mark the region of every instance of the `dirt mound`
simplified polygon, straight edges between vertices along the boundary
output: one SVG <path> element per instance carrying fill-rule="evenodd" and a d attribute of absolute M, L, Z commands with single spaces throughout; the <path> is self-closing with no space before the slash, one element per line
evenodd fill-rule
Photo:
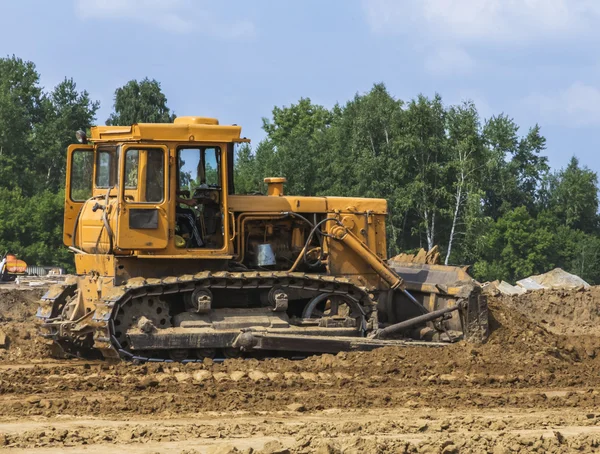
<path fill-rule="evenodd" d="M 600 286 L 587 288 L 582 288 L 575 290 L 566 290 L 550 289 L 531 292 L 515 297 L 504 297 L 500 299 L 501 303 L 509 308 L 518 310 L 526 315 L 531 320 L 553 333 L 563 335 L 589 335 L 600 336 Z"/>
<path fill-rule="evenodd" d="M 43 288 L 13 288 L 5 289 L 0 286 L 0 323 L 15 321 L 21 322 L 30 321 L 35 314 L 40 299 L 47 289 Z"/>
<path fill-rule="evenodd" d="M 39 340 L 35 323 L 35 314 L 37 310 L 39 300 L 46 290 L 38 287 L 34 289 L 26 288 L 20 289 L 16 288 L 4 289 L 0 288 L 0 330 L 6 337 L 6 343 L 5 348 L 0 348 L 0 362 L 7 361 L 11 362 L 20 360 L 27 361 L 44 357 L 46 353 L 46 348 Z"/>
<path fill-rule="evenodd" d="M 556 268 L 544 274 L 531 276 L 523 281 L 530 281 L 544 288 L 565 289 L 589 288 L 590 286 L 587 282 L 578 276 L 567 272 L 560 268 Z"/>
<path fill-rule="evenodd" d="M 489 297 L 491 334 L 486 344 L 479 346 L 463 343 L 441 348 L 408 347 L 404 348 L 386 348 L 368 353 L 341 353 L 336 356 L 328 355 L 310 357 L 302 361 L 275 359 L 262 361 L 252 360 L 227 360 L 223 366 L 227 372 L 252 370 L 260 365 L 264 370 L 277 373 L 292 372 L 320 373 L 333 368 L 341 373 L 377 375 L 397 371 L 406 379 L 417 381 L 422 378 L 445 374 L 457 374 L 462 377 L 480 373 L 488 376 L 512 374 L 530 376 L 533 369 L 562 367 L 567 363 L 595 363 L 596 354 L 600 354 L 600 338 L 588 334 L 600 334 L 600 286 L 586 290 L 573 291 L 549 290 L 528 293 L 519 297 Z M 34 317 L 43 289 L 12 290 L 0 290 L 0 329 L 8 335 L 10 344 L 8 350 L 0 350 L 0 360 L 25 362 L 45 356 L 46 350 L 37 337 Z"/>

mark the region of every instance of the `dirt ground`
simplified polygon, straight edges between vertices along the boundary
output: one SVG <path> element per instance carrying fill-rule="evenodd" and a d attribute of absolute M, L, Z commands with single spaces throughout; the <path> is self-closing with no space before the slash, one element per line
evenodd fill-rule
<path fill-rule="evenodd" d="M 374 352 L 315 356 L 303 360 L 267 359 L 228 360 L 222 363 L 187 364 L 110 365 L 102 362 L 48 360 L 43 345 L 35 335 L 34 313 L 41 290 L 0 290 L 0 329 L 9 337 L 8 349 L 0 349 L 0 449 L 15 453 L 214 453 L 425 453 L 600 452 L 600 339 L 597 326 L 600 308 L 600 288 L 568 292 L 550 291 L 511 299 L 496 297 L 490 299 L 492 333 L 487 343 L 479 346 L 463 343 L 441 348 L 414 347 L 381 349 Z"/>

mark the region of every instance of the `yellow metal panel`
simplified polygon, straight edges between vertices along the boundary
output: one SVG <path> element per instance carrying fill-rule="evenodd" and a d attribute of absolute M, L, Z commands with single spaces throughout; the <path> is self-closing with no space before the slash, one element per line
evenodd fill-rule
<path fill-rule="evenodd" d="M 218 125 L 219 123 L 216 118 L 205 117 L 191 116 L 185 116 L 181 117 L 174 118 L 173 124 L 201 124 Z"/>
<path fill-rule="evenodd" d="M 348 212 L 357 213 L 387 214 L 387 202 L 383 199 L 372 199 L 337 197 L 314 197 L 292 196 L 264 196 L 242 195 L 233 195 L 229 197 L 229 208 L 235 212 L 263 212 L 290 211 L 302 213 L 322 213 L 339 211 L 344 213 Z"/>
<path fill-rule="evenodd" d="M 92 254 L 75 254 L 75 263 L 77 274 L 81 275 L 90 273 L 93 271 L 98 273 L 102 276 L 115 276 L 114 259 L 114 255 Z"/>
<path fill-rule="evenodd" d="M 325 213 L 327 210 L 326 198 L 320 197 L 283 196 L 279 197 L 240 195 L 231 195 L 229 198 L 229 210 L 236 212 L 275 212 L 290 211 L 304 213 Z"/>
<path fill-rule="evenodd" d="M 326 197 L 327 207 L 329 211 L 356 212 L 360 213 L 371 212 L 374 214 L 387 214 L 387 201 L 383 199 L 354 198 L 348 197 Z"/>
<path fill-rule="evenodd" d="M 104 205 L 106 199 L 93 199 L 86 202 L 81 209 L 81 213 L 77 228 L 77 247 L 89 253 L 108 252 L 110 248 L 110 243 L 107 231 L 103 221 L 104 210 L 99 209 L 94 212 L 93 208 L 95 204 Z M 115 197 L 109 200 L 110 207 L 107 214 L 110 228 L 114 231 L 116 224 L 116 208 L 117 202 Z"/>
<path fill-rule="evenodd" d="M 209 124 L 196 124 L 166 123 L 162 124 L 140 123 L 130 127 L 112 126 L 96 126 L 91 128 L 91 141 L 139 141 L 146 140 L 192 142 L 232 142 L 240 139 L 241 133 L 241 126 L 236 126 Z"/>

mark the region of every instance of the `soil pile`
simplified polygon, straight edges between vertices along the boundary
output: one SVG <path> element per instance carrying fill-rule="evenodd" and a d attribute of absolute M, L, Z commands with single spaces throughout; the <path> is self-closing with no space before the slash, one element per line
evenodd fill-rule
<path fill-rule="evenodd" d="M 46 348 L 40 341 L 37 335 L 37 329 L 35 323 L 35 316 L 40 298 L 47 289 L 38 287 L 33 289 L 27 288 L 14 288 L 6 289 L 0 288 L 0 330 L 6 337 L 6 348 L 0 348 L 0 361 L 26 361 L 43 358 L 47 352 Z"/>
<path fill-rule="evenodd" d="M 247 379 L 249 371 L 298 374 L 338 373 L 350 378 L 357 376 L 393 377 L 407 385 L 418 385 L 425 381 L 436 383 L 450 380 L 454 383 L 487 384 L 497 381 L 517 383 L 546 382 L 550 380 L 555 384 L 566 384 L 573 381 L 576 369 L 579 382 L 588 379 L 600 383 L 600 378 L 597 372 L 600 368 L 600 326 L 600 286 L 586 290 L 549 290 L 528 293 L 518 297 L 489 297 L 491 336 L 484 345 L 460 343 L 441 348 L 429 347 L 415 347 L 385 348 L 370 352 L 358 352 L 313 356 L 297 362 L 280 358 L 262 360 L 250 359 L 228 360 L 221 364 L 199 365 L 213 373 L 244 373 Z M 47 350 L 36 334 L 35 314 L 43 289 L 0 289 L 0 328 L 9 338 L 8 349 L 0 349 L 0 361 L 24 363 L 47 358 Z"/>
<path fill-rule="evenodd" d="M 582 288 L 575 290 L 564 290 L 554 289 L 540 290 L 513 297 L 502 297 L 499 303 L 515 309 L 523 313 L 531 320 L 553 333 L 561 335 L 589 335 L 600 336 L 600 286 L 587 288 Z"/>

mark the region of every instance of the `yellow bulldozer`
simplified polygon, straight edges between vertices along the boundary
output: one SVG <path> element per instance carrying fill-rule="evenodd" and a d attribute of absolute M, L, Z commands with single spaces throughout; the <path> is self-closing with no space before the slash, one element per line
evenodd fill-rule
<path fill-rule="evenodd" d="M 41 333 L 55 354 L 139 361 L 199 361 L 207 357 L 234 357 L 242 355 L 300 355 L 358 350 L 410 343 L 437 345 L 463 339 L 485 340 L 487 333 L 487 303 L 478 286 L 462 269 L 445 266 L 386 261 L 386 200 L 378 199 L 284 195 L 285 177 L 266 178 L 266 194 L 237 194 L 235 186 L 234 159 L 236 147 L 245 142 L 238 125 L 220 125 L 216 118 L 180 117 L 170 124 L 143 124 L 92 127 L 89 139 L 83 131 L 76 132 L 80 143 L 68 147 L 64 217 L 64 244 L 73 251 L 77 274 L 45 293 L 37 313 Z"/>

